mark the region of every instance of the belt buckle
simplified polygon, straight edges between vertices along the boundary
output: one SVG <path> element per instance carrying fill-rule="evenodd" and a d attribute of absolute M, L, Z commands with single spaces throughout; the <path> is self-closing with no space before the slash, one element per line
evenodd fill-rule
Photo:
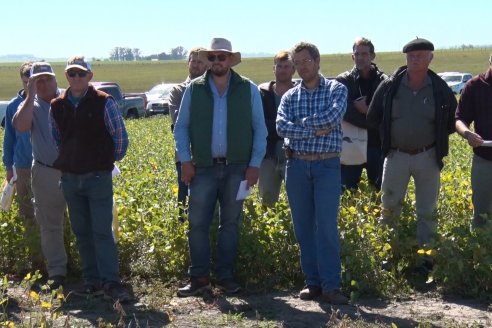
<path fill-rule="evenodd" d="M 217 164 L 227 164 L 227 159 L 223 157 L 217 157 L 219 158 L 214 158 L 214 163 Z"/>

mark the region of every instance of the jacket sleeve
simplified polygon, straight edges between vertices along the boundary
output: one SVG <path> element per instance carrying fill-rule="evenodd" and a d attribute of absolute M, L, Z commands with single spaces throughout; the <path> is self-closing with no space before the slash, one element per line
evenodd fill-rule
<path fill-rule="evenodd" d="M 457 107 L 457 102 L 456 98 L 450 89 L 447 95 L 449 100 L 448 99 L 449 108 L 447 122 L 447 128 L 448 134 L 452 134 L 452 133 L 456 132 L 455 123 L 455 115 Z"/>
<path fill-rule="evenodd" d="M 373 128 L 378 128 L 382 121 L 383 117 L 383 109 L 384 95 L 387 89 L 387 84 L 383 81 L 378 87 L 375 92 L 371 102 L 368 109 L 367 119 L 367 123 L 368 127 Z"/>

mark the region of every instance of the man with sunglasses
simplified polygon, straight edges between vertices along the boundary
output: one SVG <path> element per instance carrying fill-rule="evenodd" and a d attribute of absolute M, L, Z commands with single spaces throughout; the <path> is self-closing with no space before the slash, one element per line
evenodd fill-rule
<path fill-rule="evenodd" d="M 31 137 L 29 132 L 20 132 L 16 131 L 12 124 L 12 119 L 18 108 L 20 103 L 25 100 L 27 93 L 27 85 L 29 80 L 32 63 L 29 61 L 22 64 L 20 68 L 20 76 L 23 87 L 7 106 L 5 120 L 5 130 L 3 146 L 3 161 L 5 168 L 7 181 L 10 181 L 14 175 L 13 168 L 15 165 L 16 177 L 16 202 L 17 200 L 20 215 L 24 221 L 25 229 L 25 236 L 31 257 L 31 266 L 33 271 L 37 269 L 43 272 L 45 270 L 42 255 L 39 249 L 39 230 L 34 218 L 34 212 L 32 200 L 31 179 L 32 153 Z"/>
<path fill-rule="evenodd" d="M 13 117 L 12 123 L 18 132 L 30 132 L 31 136 L 33 161 L 32 166 L 32 176 L 31 180 L 34 199 L 35 218 L 40 228 L 42 250 L 47 262 L 50 289 L 56 289 L 64 284 L 66 273 L 67 258 L 64 241 L 64 215 L 66 203 L 59 185 L 61 172 L 53 167 L 53 163 L 57 157 L 58 153 L 51 137 L 49 125 L 49 114 L 50 102 L 60 94 L 54 72 L 50 64 L 46 62 L 37 62 L 32 64 L 26 90 L 26 97 Z"/>
<path fill-rule="evenodd" d="M 112 236 L 113 204 L 112 173 L 115 160 L 121 160 L 125 155 L 128 145 L 128 137 L 118 105 L 110 95 L 94 89 L 89 83 L 93 76 L 90 65 L 83 56 L 73 56 L 67 62 L 65 74 L 70 87 L 60 96 L 52 101 L 50 115 L 52 128 L 51 132 L 59 150 L 59 155 L 52 165 L 62 172 L 61 186 L 67 202 L 72 229 L 75 235 L 81 260 L 85 287 L 76 294 L 99 296 L 103 294 L 106 299 L 122 302 L 130 301 L 131 297 L 120 282 L 117 248 Z"/>
<path fill-rule="evenodd" d="M 230 68 L 241 62 L 241 53 L 232 51 L 231 41 L 221 38 L 214 38 L 209 49 L 199 52 L 199 57 L 209 63 L 209 68 L 205 74 L 191 82 L 185 90 L 174 132 L 178 154 L 181 161 L 182 181 L 189 186 L 189 225 L 188 238 L 191 261 L 189 269 L 190 280 L 189 284 L 178 290 L 178 296 L 184 297 L 200 294 L 210 289 L 209 279 L 210 257 L 209 229 L 213 219 L 216 202 L 220 205 L 215 270 L 216 286 L 227 293 L 236 293 L 242 288 L 234 279 L 233 270 L 236 257 L 243 200 L 236 198 L 241 182 L 246 179 L 246 188 L 252 187 L 258 180 L 259 168 L 265 152 L 267 131 L 265 125 L 260 95 L 256 85 Z"/>

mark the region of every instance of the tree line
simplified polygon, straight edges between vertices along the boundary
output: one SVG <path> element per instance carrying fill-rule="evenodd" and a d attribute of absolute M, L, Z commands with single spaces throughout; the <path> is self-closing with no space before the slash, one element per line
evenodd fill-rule
<path fill-rule="evenodd" d="M 174 48 L 171 48 L 170 53 L 163 52 L 158 54 L 154 54 L 147 56 L 142 56 L 139 48 L 119 47 L 115 47 L 111 50 L 109 55 L 109 59 L 115 61 L 125 61 L 148 60 L 177 60 L 186 58 L 187 51 L 183 46 L 179 46 Z"/>

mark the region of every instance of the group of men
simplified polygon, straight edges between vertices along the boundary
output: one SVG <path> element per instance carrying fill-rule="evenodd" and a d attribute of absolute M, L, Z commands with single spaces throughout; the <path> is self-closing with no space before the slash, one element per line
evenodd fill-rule
<path fill-rule="evenodd" d="M 387 77 L 376 65 L 374 46 L 367 38 L 356 38 L 352 50 L 353 68 L 330 80 L 320 73 L 320 55 L 316 45 L 304 42 L 296 44 L 290 52 L 280 52 L 275 56 L 273 69 L 275 80 L 257 86 L 231 69 L 241 61 L 240 53 L 232 51 L 231 43 L 227 39 L 215 38 L 208 49 L 199 49 L 195 57 L 203 62 L 203 74 L 186 82 L 178 87 L 183 95 L 172 102 L 174 126 L 180 182 L 189 187 L 188 238 L 191 261 L 188 284 L 177 291 L 179 296 L 194 296 L 210 289 L 210 248 L 209 231 L 217 202 L 219 207 L 219 221 L 215 270 L 215 286 L 228 293 L 238 292 L 242 287 L 234 280 L 234 263 L 237 249 L 242 199 L 235 199 L 242 180 L 248 189 L 258 181 L 261 200 L 265 207 L 273 207 L 278 200 L 281 183 L 284 178 L 296 237 L 300 247 L 300 259 L 306 285 L 298 296 L 306 300 L 318 298 L 334 304 L 347 303 L 347 298 L 340 290 L 341 267 L 337 221 L 341 190 L 358 188 L 364 166 L 370 184 L 382 192 L 382 209 L 381 222 L 391 226 L 397 223 L 410 178 L 415 182 L 418 245 L 423 248 L 433 242 L 437 224 L 436 211 L 443 157 L 448 154 L 449 136 L 455 129 L 468 140 L 475 153 L 472 172 L 474 215 L 473 226 L 483 225 L 486 217 L 492 215 L 490 181 L 491 169 L 490 148 L 480 147 L 491 136 L 490 121 L 490 70 L 484 75 L 473 80 L 462 95 L 459 106 L 450 88 L 429 67 L 433 57 L 434 46 L 429 40 L 418 38 L 407 43 L 403 48 L 407 64 Z M 367 131 L 367 159 L 365 164 L 340 164 L 343 132 L 341 128 L 342 119 Z M 425 275 L 432 267 L 432 259 L 426 258 L 421 267 Z M 473 133 L 468 126 L 478 119 Z M 301 81 L 291 79 L 296 71 Z"/>
<path fill-rule="evenodd" d="M 320 53 L 314 44 L 303 42 L 296 44 L 290 52 L 283 51 L 274 56 L 274 80 L 257 86 L 232 68 L 241 62 L 241 54 L 233 50 L 229 40 L 215 37 L 208 48 L 193 48 L 188 55 L 189 77 L 171 91 L 170 108 L 176 145 L 176 167 L 179 186 L 178 199 L 180 219 L 188 218 L 188 239 L 190 256 L 189 283 L 177 291 L 181 297 L 197 295 L 210 290 L 211 252 L 209 232 L 217 205 L 220 211 L 215 262 L 215 286 L 230 294 L 242 290 L 234 275 L 241 215 L 244 198 L 237 195 L 247 191 L 259 181 L 260 196 L 265 207 L 275 207 L 284 177 L 296 239 L 299 243 L 301 265 L 306 285 L 298 296 L 306 301 L 318 298 L 333 304 L 347 303 L 348 299 L 340 290 L 341 259 L 337 223 L 340 195 L 343 189 L 356 189 L 365 166 L 370 184 L 382 192 L 382 223 L 392 225 L 398 221 L 410 177 L 415 181 L 418 244 L 423 247 L 432 242 L 436 229 L 436 209 L 443 158 L 448 152 L 450 134 L 457 130 L 473 148 L 472 182 L 474 212 L 473 227 L 483 226 L 492 213 L 492 148 L 482 147 L 492 136 L 492 55 L 490 60 L 491 68 L 467 84 L 458 104 L 447 84 L 430 70 L 434 47 L 430 41 L 417 38 L 403 46 L 407 64 L 387 77 L 374 63 L 374 45 L 367 38 L 356 38 L 352 50 L 353 68 L 334 79 L 325 78 L 320 71 Z M 85 286 L 79 293 L 86 295 L 104 294 L 113 300 L 126 301 L 131 298 L 119 281 L 117 250 L 111 234 L 112 210 L 112 171 L 116 160 L 122 160 L 128 145 L 128 137 L 118 107 L 111 96 L 94 89 L 90 84 L 93 74 L 90 64 L 81 55 L 68 59 L 65 74 L 70 86 L 64 93 L 58 89 L 54 72 L 47 62 L 23 64 L 20 73 L 24 88 L 12 101 L 7 111 L 4 159 L 8 180 L 13 176 L 13 165 L 17 169 L 19 195 L 20 212 L 27 222 L 32 222 L 32 208 L 29 201 L 29 180 L 31 174 L 35 218 L 40 228 L 41 243 L 53 289 L 64 283 L 67 259 L 63 239 L 64 208 L 66 203 L 81 259 Z M 341 126 L 343 120 L 368 131 L 366 164 L 340 165 L 343 132 Z M 424 267 L 431 269 L 432 261 L 428 259 Z M 292 80 L 296 70 L 301 80 Z"/>

